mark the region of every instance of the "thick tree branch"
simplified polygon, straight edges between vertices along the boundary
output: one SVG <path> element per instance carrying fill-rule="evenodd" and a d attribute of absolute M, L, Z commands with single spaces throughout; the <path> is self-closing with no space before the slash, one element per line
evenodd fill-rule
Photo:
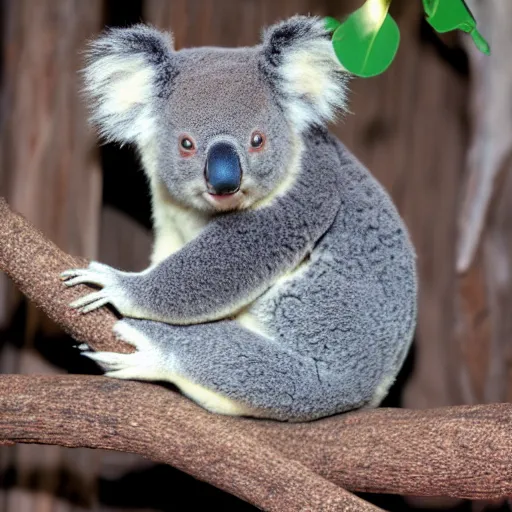
<path fill-rule="evenodd" d="M 86 286 L 78 286 L 76 290 L 65 288 L 59 278 L 60 273 L 66 269 L 88 265 L 86 260 L 70 256 L 62 251 L 22 216 L 13 212 L 4 199 L 0 197 L 0 269 L 9 275 L 22 292 L 76 340 L 87 343 L 96 350 L 102 350 L 122 352 L 131 352 L 131 347 L 115 338 L 111 331 L 117 318 L 105 308 L 87 315 L 81 315 L 67 306 L 71 301 L 84 293 Z"/>
<path fill-rule="evenodd" d="M 65 377 L 5 376 L 0 378 L 0 443 L 25 442 L 106 448 L 139 453 L 149 458 L 170 464 L 268 510 L 334 510 L 341 507 L 356 509 L 370 506 L 334 485 L 362 491 L 475 498 L 498 498 L 512 494 L 512 405 L 505 404 L 417 411 L 385 409 L 347 414 L 307 424 L 285 424 L 212 415 L 176 393 L 155 385 L 111 380 L 101 377 Z M 0 200 L 0 268 L 6 271 L 24 292 L 72 335 L 97 349 L 116 350 L 127 348 L 111 336 L 111 328 L 115 319 L 111 312 L 101 311 L 83 316 L 69 310 L 66 305 L 83 290 L 64 290 L 57 276 L 59 272 L 80 262 L 63 253 Z"/>
<path fill-rule="evenodd" d="M 284 454 L 299 461 L 327 479 L 353 491 L 423 496 L 448 496 L 473 499 L 490 499 L 510 496 L 512 491 L 512 404 L 494 404 L 488 405 L 447 407 L 427 410 L 381 409 L 362 411 L 330 418 L 310 424 L 282 425 L 278 428 L 269 422 L 256 425 L 252 434 L 262 441 L 266 441 Z"/>
<path fill-rule="evenodd" d="M 169 464 L 231 493 L 268 511 L 369 511 L 377 509 L 316 474 L 298 462 L 287 459 L 279 453 L 236 429 L 232 431 L 229 419 L 204 412 L 189 401 L 162 387 L 89 376 L 23 376 L 11 375 L 0 377 L 0 442 L 16 442 L 54 444 L 62 446 L 100 448 L 136 453 L 156 461 Z"/>
<path fill-rule="evenodd" d="M 512 405 L 505 404 L 443 408 L 424 411 L 385 409 L 348 414 L 307 424 L 290 424 L 225 417 L 208 413 L 180 395 L 158 386 L 87 376 L 2 376 L 0 382 L 0 443 L 27 442 L 120 450 L 138 453 L 154 460 L 170 464 L 246 499 L 255 500 L 246 494 L 240 478 L 251 488 L 265 486 L 270 475 L 274 494 L 282 494 L 279 471 L 286 468 L 286 487 L 290 485 L 291 472 L 304 484 L 302 474 L 314 479 L 316 473 L 333 482 L 353 490 L 420 495 L 447 495 L 471 498 L 496 498 L 510 495 L 512 491 L 512 435 Z"/>

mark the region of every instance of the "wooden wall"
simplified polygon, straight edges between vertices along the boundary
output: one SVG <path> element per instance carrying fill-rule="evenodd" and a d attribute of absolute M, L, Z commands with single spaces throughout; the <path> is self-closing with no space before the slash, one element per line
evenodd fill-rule
<path fill-rule="evenodd" d="M 505 199 L 512 182 L 505 164 L 503 186 L 495 194 L 496 205 L 484 226 L 489 240 L 479 248 L 471 270 L 456 273 L 461 205 L 467 194 L 467 154 L 481 110 L 469 109 L 475 102 L 477 85 L 470 75 L 467 58 L 457 38 L 438 38 L 421 19 L 421 1 L 393 0 L 392 11 L 401 29 L 402 39 L 397 59 L 385 75 L 352 82 L 351 113 L 333 129 L 392 194 L 409 228 L 417 250 L 420 279 L 419 320 L 414 351 L 388 402 L 417 408 L 510 398 L 512 386 L 509 361 L 512 324 L 503 306 L 510 303 L 511 283 L 489 288 L 495 280 L 493 253 L 499 255 L 500 269 L 510 270 L 512 251 L 492 253 L 495 241 L 510 243 L 511 204 Z M 256 43 L 263 26 L 298 12 L 340 16 L 363 2 L 355 0 L 146 0 L 142 1 L 84 0 L 4 0 L 1 6 L 2 37 L 0 79 L 0 193 L 65 250 L 129 269 L 141 269 L 146 265 L 150 246 L 149 205 L 141 169 L 130 148 L 99 147 L 94 133 L 87 127 L 85 110 L 79 95 L 80 53 L 86 40 L 98 33 L 104 25 L 128 24 L 144 20 L 161 28 L 173 30 L 177 47 L 204 45 L 248 45 Z M 174 471 L 128 455 L 40 446 L 18 446 L 0 449 L 0 512 L 51 511 L 200 510 L 213 505 L 225 510 L 251 510 L 249 506 Z M 4 277 L 0 276 L 1 373 L 88 371 L 58 330 L 18 296 Z M 175 501 L 188 499 L 188 508 L 174 507 Z M 400 501 L 390 500 L 386 507 L 397 511 Z M 487 393 L 491 380 L 497 392 Z"/>

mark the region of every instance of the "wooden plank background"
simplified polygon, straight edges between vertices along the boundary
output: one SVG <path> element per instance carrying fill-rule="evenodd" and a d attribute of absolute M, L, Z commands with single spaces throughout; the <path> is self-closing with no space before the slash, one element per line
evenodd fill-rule
<path fill-rule="evenodd" d="M 511 363 L 512 247 L 512 183 L 509 160 L 505 161 L 493 198 L 493 206 L 484 223 L 484 235 L 469 270 L 457 274 L 456 263 L 463 200 L 472 197 L 468 179 L 468 150 L 487 105 L 478 94 L 480 86 L 470 72 L 481 65 L 478 59 L 469 60 L 457 37 L 437 37 L 422 19 L 420 0 L 393 0 L 392 12 L 401 29 L 401 44 L 395 63 L 382 77 L 352 81 L 351 112 L 333 130 L 370 169 L 392 195 L 409 228 L 417 250 L 420 279 L 419 320 L 413 353 L 386 403 L 418 408 L 511 399 L 512 393 Z M 355 0 L 128 0 L 5 0 L 0 4 L 2 29 L 0 72 L 0 193 L 65 250 L 127 269 L 142 269 L 147 264 L 150 244 L 148 196 L 140 193 L 145 181 L 132 149 L 98 145 L 94 133 L 87 127 L 85 110 L 79 95 L 80 50 L 106 25 L 126 25 L 143 20 L 174 32 L 177 48 L 201 45 L 239 46 L 256 44 L 263 26 L 299 12 L 340 17 L 363 2 Z M 254 510 L 249 506 L 173 469 L 155 465 L 132 455 L 38 446 L 0 448 L 0 512 L 204 510 Z M 61 333 L 18 295 L 0 275 L 0 371 L 4 373 L 79 372 L 94 371 L 82 363 Z M 422 505 L 470 507 L 446 501 L 418 501 L 387 497 L 372 498 L 390 511 Z M 497 22 L 487 17 L 487 37 L 498 34 Z"/>

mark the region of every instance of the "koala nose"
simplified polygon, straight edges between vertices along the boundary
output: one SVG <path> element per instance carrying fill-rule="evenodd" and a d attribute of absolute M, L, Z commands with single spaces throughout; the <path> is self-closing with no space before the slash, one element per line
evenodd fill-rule
<path fill-rule="evenodd" d="M 217 142 L 208 151 L 205 170 L 205 176 L 209 193 L 217 195 L 225 195 L 237 192 L 241 185 L 242 172 L 239 158 L 236 149 L 232 144 L 225 142 Z"/>

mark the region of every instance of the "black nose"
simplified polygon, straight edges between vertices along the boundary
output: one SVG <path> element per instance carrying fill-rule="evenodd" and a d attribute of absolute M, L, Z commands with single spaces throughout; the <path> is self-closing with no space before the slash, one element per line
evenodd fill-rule
<path fill-rule="evenodd" d="M 232 144 L 225 142 L 217 142 L 209 149 L 206 163 L 205 174 L 208 190 L 211 194 L 224 195 L 235 193 L 239 189 L 241 182 L 242 172 L 239 158 L 235 148 Z"/>

